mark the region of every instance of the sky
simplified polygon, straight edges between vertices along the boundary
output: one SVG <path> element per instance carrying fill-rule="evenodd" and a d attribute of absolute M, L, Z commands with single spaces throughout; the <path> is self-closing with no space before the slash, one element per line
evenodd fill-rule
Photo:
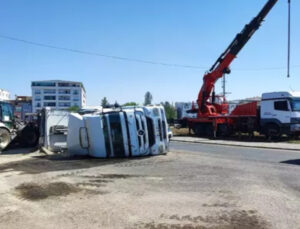
<path fill-rule="evenodd" d="M 144 95 L 148 90 L 152 93 L 154 104 L 164 101 L 177 102 L 195 101 L 202 84 L 203 76 L 236 35 L 260 10 L 267 0 L 67 0 L 0 0 L 0 35 L 8 36 L 33 42 L 96 53 L 157 62 L 184 65 L 198 66 L 201 68 L 185 68 L 133 62 L 36 46 L 6 39 L 0 37 L 0 76 L 2 80 L 0 87 L 10 91 L 12 95 L 31 95 L 31 81 L 57 79 L 83 82 L 86 88 L 88 105 L 99 105 L 104 95 L 112 104 L 116 101 L 121 104 L 132 101 L 143 103 Z M 300 91 L 300 13 L 300 1 L 292 0 L 292 33 L 291 78 L 287 79 L 286 67 L 287 57 L 287 0 L 279 0 L 261 27 L 231 65 L 232 72 L 227 78 L 228 99 L 238 99 L 259 96 L 264 92 L 281 91 Z M 220 79 L 216 85 L 216 92 L 222 92 Z"/>

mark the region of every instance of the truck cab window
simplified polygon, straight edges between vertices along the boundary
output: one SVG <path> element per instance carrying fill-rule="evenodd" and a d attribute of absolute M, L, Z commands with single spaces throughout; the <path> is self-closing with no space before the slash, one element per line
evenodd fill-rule
<path fill-rule="evenodd" d="M 13 119 L 13 108 L 11 104 L 8 104 L 4 103 L 2 104 L 1 105 L 1 118 L 3 122 L 11 122 Z"/>
<path fill-rule="evenodd" d="M 123 137 L 122 126 L 121 122 L 120 115 L 119 113 L 111 113 L 113 114 L 109 114 L 109 120 L 111 135 L 111 140 L 112 142 L 114 155 L 117 157 L 124 157 L 125 150 L 124 145 L 124 141 Z"/>
<path fill-rule="evenodd" d="M 274 104 L 274 108 L 275 110 L 284 111 L 289 111 L 288 102 L 286 101 L 275 101 Z"/>
<path fill-rule="evenodd" d="M 291 104 L 293 112 L 294 111 L 300 111 L 300 99 L 293 99 L 292 101 L 291 99 Z"/>

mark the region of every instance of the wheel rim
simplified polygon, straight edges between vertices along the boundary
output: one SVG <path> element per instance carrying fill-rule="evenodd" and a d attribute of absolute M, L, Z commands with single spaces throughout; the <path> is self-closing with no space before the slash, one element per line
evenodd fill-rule
<path fill-rule="evenodd" d="M 1 133 L 0 131 L 0 148 L 3 149 L 8 145 L 10 141 L 10 137 L 7 133 L 3 132 Z"/>

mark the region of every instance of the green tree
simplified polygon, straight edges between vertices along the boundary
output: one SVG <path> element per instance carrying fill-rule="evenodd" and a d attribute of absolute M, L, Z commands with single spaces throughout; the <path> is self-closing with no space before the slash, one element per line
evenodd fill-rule
<path fill-rule="evenodd" d="M 176 109 L 173 105 L 168 102 L 163 102 L 161 103 L 164 107 L 165 111 L 167 120 L 170 122 L 170 121 L 175 119 L 176 117 L 176 113 L 177 115 Z"/>
<path fill-rule="evenodd" d="M 68 108 L 68 111 L 72 113 L 76 113 L 81 109 L 77 106 L 72 106 Z"/>
<path fill-rule="evenodd" d="M 106 97 L 104 97 L 101 101 L 101 106 L 105 108 L 106 107 L 110 104 L 109 103 Z"/>
<path fill-rule="evenodd" d="M 122 105 L 124 106 L 138 106 L 139 104 L 135 102 L 128 102 L 124 104 Z"/>
<path fill-rule="evenodd" d="M 152 103 L 153 98 L 151 93 L 149 92 L 150 91 L 146 92 L 145 96 L 144 105 L 146 106 L 147 105 L 151 105 Z"/>

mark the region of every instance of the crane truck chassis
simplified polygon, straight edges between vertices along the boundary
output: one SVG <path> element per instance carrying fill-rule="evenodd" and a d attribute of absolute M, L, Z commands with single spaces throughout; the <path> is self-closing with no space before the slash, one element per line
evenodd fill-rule
<path fill-rule="evenodd" d="M 206 119 L 202 118 L 200 123 L 199 119 L 193 118 L 183 117 L 181 124 L 183 128 L 185 123 L 188 128 L 194 132 L 197 136 L 220 137 L 226 137 L 238 132 L 248 133 L 252 136 L 254 131 L 261 133 L 270 138 L 279 137 L 283 134 L 290 136 L 300 136 L 300 92 L 272 92 L 262 94 L 262 100 L 238 105 L 230 114 L 218 117 L 212 116 Z"/>
<path fill-rule="evenodd" d="M 247 43 L 259 28 L 264 19 L 279 0 L 269 0 L 256 17 L 252 19 L 250 23 L 246 25 L 241 32 L 237 34 L 235 38 L 203 77 L 203 84 L 199 93 L 197 101 L 197 109 L 194 105 L 189 112 L 198 115 L 195 117 L 189 117 L 182 120 L 196 135 L 201 136 L 215 137 L 220 136 L 227 136 L 237 132 L 246 132 L 251 134 L 256 130 L 270 137 L 277 137 L 284 133 L 290 135 L 294 134 L 299 135 L 300 129 L 300 93 L 278 92 L 263 94 L 260 106 L 257 102 L 253 102 L 237 105 L 235 109 L 229 113 L 229 105 L 226 100 L 225 95 L 221 96 L 217 96 L 214 91 L 216 81 L 231 72 L 230 65 L 237 55 Z"/>

